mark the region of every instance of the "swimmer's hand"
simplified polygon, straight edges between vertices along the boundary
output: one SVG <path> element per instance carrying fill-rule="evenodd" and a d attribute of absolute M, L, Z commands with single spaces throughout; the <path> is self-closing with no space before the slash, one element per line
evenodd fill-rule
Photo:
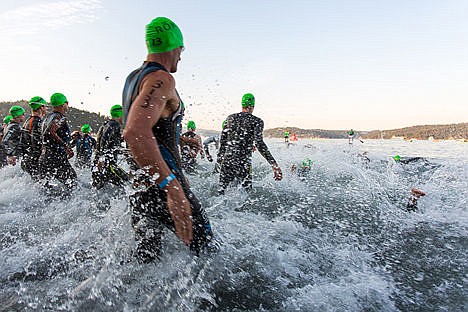
<path fill-rule="evenodd" d="M 7 156 L 7 163 L 10 165 L 15 166 L 16 164 L 16 157 L 14 156 Z"/>
<path fill-rule="evenodd" d="M 272 165 L 272 167 L 274 175 L 274 179 L 277 181 L 278 181 L 282 180 L 282 176 L 283 177 L 281 169 L 277 163 L 276 163 Z"/>
<path fill-rule="evenodd" d="M 179 182 L 175 179 L 168 184 L 164 189 L 167 193 L 167 206 L 175 227 L 175 234 L 185 243 L 183 244 L 189 245 L 193 238 L 193 234 L 192 217 L 191 208 L 188 199 L 187 199 Z"/>

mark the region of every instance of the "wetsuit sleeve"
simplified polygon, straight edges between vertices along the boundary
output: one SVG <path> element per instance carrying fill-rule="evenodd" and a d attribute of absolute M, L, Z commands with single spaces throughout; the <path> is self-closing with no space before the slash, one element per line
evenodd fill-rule
<path fill-rule="evenodd" d="M 267 161 L 270 165 L 272 165 L 276 163 L 276 162 L 274 158 L 270 152 L 267 146 L 263 140 L 263 130 L 264 124 L 262 120 L 258 119 L 255 125 L 254 133 L 255 137 L 255 145 L 258 150 L 261 154 Z"/>
<path fill-rule="evenodd" d="M 21 154 L 21 138 L 22 134 L 21 129 L 18 124 L 11 124 L 7 129 L 7 131 L 3 139 L 3 141 L 7 156 L 20 156 Z"/>
<path fill-rule="evenodd" d="M 216 138 L 213 136 L 211 136 L 204 140 L 203 145 L 205 145 L 203 146 L 208 145 L 212 143 L 216 143 Z"/>
<path fill-rule="evenodd" d="M 226 126 L 224 130 L 221 132 L 220 141 L 220 145 L 217 156 L 217 161 L 219 164 L 221 163 L 223 159 L 225 154 L 228 141 L 228 138 L 229 128 Z"/>
<path fill-rule="evenodd" d="M 102 134 L 100 142 L 100 151 L 102 154 L 102 156 L 110 157 L 112 158 L 117 157 L 116 153 L 120 152 L 120 145 L 122 141 L 120 130 L 120 126 L 111 123 L 107 123 L 102 131 Z"/>
<path fill-rule="evenodd" d="M 202 146 L 202 141 L 200 136 L 198 135 L 194 138 L 196 139 L 198 144 L 196 145 L 198 145 L 197 149 L 197 153 L 199 152 L 201 156 L 201 157 L 205 157 L 204 150 Z"/>
<path fill-rule="evenodd" d="M 203 144 L 203 148 L 205 153 L 208 158 L 212 157 L 211 156 L 209 152 L 209 144 L 215 142 L 216 142 L 213 136 L 211 136 L 204 140 Z"/>
<path fill-rule="evenodd" d="M 70 148 L 74 148 L 77 144 L 78 140 L 76 139 L 71 139 L 69 143 Z"/>
<path fill-rule="evenodd" d="M 59 118 L 61 119 L 55 118 L 51 121 L 51 122 L 48 130 L 49 134 L 52 138 L 57 143 L 65 148 L 65 149 L 68 148 L 68 145 L 66 141 L 62 140 L 62 139 L 58 134 L 57 132 L 60 128 L 65 120 L 65 118 Z"/>
<path fill-rule="evenodd" d="M 90 137 L 91 139 L 91 146 L 93 150 L 96 148 L 97 142 L 94 138 Z"/>
<path fill-rule="evenodd" d="M 122 138 L 120 125 L 115 124 L 112 128 L 112 132 L 111 139 L 110 138 L 112 149 L 115 151 L 120 151 L 121 149 L 121 143 L 123 142 L 123 138 Z"/>
<path fill-rule="evenodd" d="M 41 120 L 38 118 L 34 118 L 34 119 L 31 131 L 32 139 L 32 141 L 36 143 L 37 144 L 41 144 Z"/>

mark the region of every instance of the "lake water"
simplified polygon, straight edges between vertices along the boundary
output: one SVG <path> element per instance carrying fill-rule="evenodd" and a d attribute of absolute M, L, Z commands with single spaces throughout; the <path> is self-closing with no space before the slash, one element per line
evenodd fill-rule
<path fill-rule="evenodd" d="M 162 260 L 149 264 L 141 264 L 128 260 L 135 246 L 125 191 L 113 197 L 97 194 L 89 185 L 90 171 L 79 171 L 79 186 L 70 198 L 62 199 L 49 196 L 16 166 L 0 169 L 0 288 L 0 310 L 107 311 L 467 311 L 468 143 L 449 141 L 444 142 L 384 140 L 367 140 L 349 145 L 346 140 L 301 140 L 288 147 L 278 139 L 266 141 L 285 174 L 281 182 L 273 181 L 271 168 L 256 151 L 253 160 L 254 189 L 250 194 L 239 188 L 230 188 L 224 196 L 217 196 L 218 175 L 212 173 L 214 164 L 199 160 L 198 174 L 188 176 L 193 189 L 206 209 L 219 245 L 219 251 L 196 258 L 169 231 L 165 238 Z M 405 208 L 412 186 L 427 192 L 418 202 L 418 211 L 409 213 Z M 309 174 L 301 178 L 288 169 L 308 157 L 313 161 Z M 395 163 L 391 157 L 395 155 L 426 158 L 407 165 Z M 366 151 L 368 160 L 361 156 Z"/>

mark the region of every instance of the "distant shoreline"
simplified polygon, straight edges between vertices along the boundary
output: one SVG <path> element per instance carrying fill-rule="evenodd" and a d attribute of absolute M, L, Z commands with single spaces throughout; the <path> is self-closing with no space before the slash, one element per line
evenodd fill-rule
<path fill-rule="evenodd" d="M 358 129 L 354 129 L 354 139 L 362 138 L 362 140 L 371 139 L 389 139 L 396 138 L 404 140 L 429 140 L 433 141 L 448 140 L 468 140 L 468 122 L 463 123 L 438 125 L 420 125 L 396 129 L 364 131 Z M 290 139 L 295 133 L 298 139 L 348 139 L 348 131 L 351 129 L 343 130 L 305 129 L 294 127 L 276 127 L 276 128 L 264 130 L 264 137 L 279 138 L 283 138 L 285 130 L 290 133 Z M 67 116 L 73 130 L 80 128 L 82 124 L 86 123 L 90 124 L 92 128 L 97 130 L 109 117 L 79 109 L 72 107 Z M 28 101 L 20 100 L 22 101 L 0 103 L 0 116 L 3 117 L 7 115 L 10 107 L 14 105 L 20 105 L 29 112 Z M 206 133 L 210 135 L 219 135 L 219 132 L 213 130 L 197 129 L 201 133 Z"/>
<path fill-rule="evenodd" d="M 361 137 L 361 140 L 372 141 L 406 141 L 410 142 L 417 141 L 428 141 L 438 143 L 436 142 L 453 141 L 465 143 L 468 143 L 468 139 L 418 139 L 414 138 L 408 139 L 395 138 L 385 139 L 376 139 L 372 138 L 372 139 L 367 138 L 365 139 Z M 298 140 L 296 141 L 291 141 L 291 143 L 297 142 L 301 140 L 349 140 L 346 138 L 325 138 L 309 137 L 311 138 L 306 137 L 298 138 Z M 279 139 L 283 140 L 283 137 L 276 137 L 270 136 L 266 137 L 265 135 L 265 138 L 270 139 Z M 353 142 L 359 142 L 359 139 L 355 138 Z"/>
<path fill-rule="evenodd" d="M 445 140 L 468 140 L 468 123 L 464 123 L 441 125 L 425 125 L 386 130 L 382 130 L 362 131 L 358 129 L 354 129 L 354 138 L 369 139 L 390 139 L 413 140 L 428 140 L 432 141 Z M 313 139 L 317 138 L 338 139 L 348 139 L 348 130 L 334 130 L 312 129 L 303 129 L 295 127 L 277 127 L 279 128 L 268 129 L 264 130 L 264 136 L 268 137 L 283 138 L 285 130 L 290 133 L 290 138 L 295 134 L 298 139 L 304 138 Z"/>

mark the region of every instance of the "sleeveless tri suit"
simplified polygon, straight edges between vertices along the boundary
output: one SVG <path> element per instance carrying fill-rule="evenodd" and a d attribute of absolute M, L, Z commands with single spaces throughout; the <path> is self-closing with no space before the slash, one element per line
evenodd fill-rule
<path fill-rule="evenodd" d="M 159 256 L 164 226 L 175 232 L 174 224 L 167 207 L 167 193 L 154 184 L 143 191 L 138 191 L 130 197 L 130 205 L 132 212 L 132 224 L 136 234 L 138 258 L 141 262 L 150 262 Z M 181 100 L 178 110 L 173 115 L 166 118 L 160 118 L 152 130 L 164 160 L 181 185 L 190 205 L 192 211 L 193 239 L 190 245 L 191 250 L 198 254 L 212 239 L 211 225 L 199 201 L 190 189 L 187 180 L 183 174 L 178 147 L 183 111 L 183 104 Z M 127 78 L 123 93 L 123 100 L 124 122 L 125 124 L 131 105 L 138 95 L 143 78 L 150 73 L 160 70 L 168 71 L 157 62 L 145 62 L 140 68 L 132 72 Z"/>

